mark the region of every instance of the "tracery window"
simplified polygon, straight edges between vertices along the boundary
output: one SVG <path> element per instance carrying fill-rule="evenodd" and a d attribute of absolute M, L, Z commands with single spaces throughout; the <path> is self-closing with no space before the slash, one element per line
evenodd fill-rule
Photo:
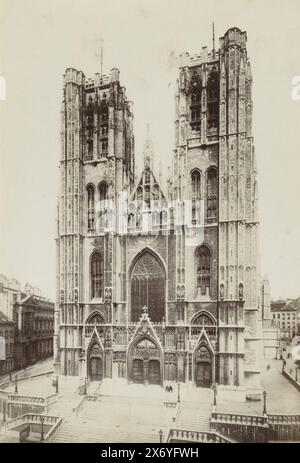
<path fill-rule="evenodd" d="M 104 324 L 104 319 L 100 313 L 94 313 L 88 318 L 86 323 L 88 324 L 92 324 L 96 325 L 100 324 Z"/>
<path fill-rule="evenodd" d="M 101 101 L 99 119 L 100 123 L 100 127 L 99 134 L 100 132 L 99 147 L 99 153 L 100 157 L 107 157 L 108 153 L 108 107 L 105 96 L 104 99 Z"/>
<path fill-rule="evenodd" d="M 93 139 L 94 119 L 94 110 L 92 97 L 90 95 L 88 102 L 88 104 L 86 110 L 86 155 L 88 156 L 92 156 L 93 152 Z"/>
<path fill-rule="evenodd" d="M 218 185 L 217 172 L 216 168 L 213 167 L 208 169 L 207 174 L 207 221 L 210 222 L 214 222 L 217 218 L 217 197 Z"/>
<path fill-rule="evenodd" d="M 211 317 L 207 314 L 203 312 L 202 312 L 195 317 L 192 322 L 193 325 L 215 325 L 215 323 Z"/>
<path fill-rule="evenodd" d="M 204 245 L 200 246 L 202 247 L 197 248 L 196 253 L 197 280 L 197 288 L 201 291 L 201 295 L 208 295 L 210 292 L 211 268 L 211 255 L 210 251 L 208 247 Z"/>
<path fill-rule="evenodd" d="M 219 74 L 215 67 L 214 67 L 211 72 L 208 79 L 207 86 L 207 91 L 208 113 L 208 129 L 213 128 L 217 128 L 219 123 Z"/>
<path fill-rule="evenodd" d="M 164 316 L 165 308 L 165 273 L 161 263 L 150 251 L 144 251 L 137 260 L 132 270 L 131 277 L 131 297 L 132 321 L 138 321 L 141 315 L 143 306 L 147 305 L 149 316 L 153 322 L 161 322 Z"/>
<path fill-rule="evenodd" d="M 195 169 L 191 172 L 191 176 L 192 200 L 192 220 L 195 221 L 197 217 L 196 210 L 196 201 L 199 201 L 201 198 L 201 174 L 199 170 Z"/>
<path fill-rule="evenodd" d="M 92 255 L 91 260 L 91 297 L 92 299 L 97 298 L 103 298 L 103 287 L 104 281 L 103 274 L 104 276 L 103 269 L 103 260 L 101 254 L 97 252 Z"/>
<path fill-rule="evenodd" d="M 190 88 L 190 125 L 193 130 L 200 130 L 201 122 L 201 82 L 199 76 L 194 74 L 191 81 Z"/>
<path fill-rule="evenodd" d="M 87 188 L 88 206 L 88 230 L 90 231 L 94 230 L 95 215 L 94 198 L 94 187 L 91 185 L 90 184 Z"/>

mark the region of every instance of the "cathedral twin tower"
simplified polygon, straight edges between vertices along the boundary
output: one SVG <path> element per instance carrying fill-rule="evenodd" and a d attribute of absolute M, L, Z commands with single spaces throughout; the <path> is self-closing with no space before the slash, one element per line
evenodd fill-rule
<path fill-rule="evenodd" d="M 151 141 L 147 138 L 144 151 L 144 166 L 139 178 L 135 173 L 135 162 L 132 108 L 120 83 L 118 69 L 113 69 L 109 76 L 95 75 L 94 79 L 86 80 L 83 72 L 68 68 L 64 76 L 63 99 L 61 111 L 61 149 L 57 239 L 57 285 L 55 347 L 55 365 L 57 374 L 77 376 L 97 381 L 107 378 L 122 378 L 130 383 L 157 384 L 174 381 L 190 383 L 197 387 L 209 387 L 217 383 L 220 392 L 234 391 L 242 395 L 260 389 L 260 375 L 262 354 L 262 324 L 258 293 L 259 278 L 257 196 L 256 166 L 252 134 L 252 77 L 246 49 L 246 33 L 232 27 L 220 40 L 219 50 L 208 52 L 205 46 L 196 57 L 185 53 L 181 57 L 176 93 L 175 145 L 172 172 L 165 190 L 153 171 Z"/>

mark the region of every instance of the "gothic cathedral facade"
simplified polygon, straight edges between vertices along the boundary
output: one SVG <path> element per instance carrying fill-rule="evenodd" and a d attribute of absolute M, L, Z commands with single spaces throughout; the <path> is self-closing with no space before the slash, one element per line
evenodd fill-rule
<path fill-rule="evenodd" d="M 199 55 L 181 54 L 175 99 L 175 144 L 172 169 L 165 190 L 153 170 L 153 149 L 148 136 L 144 150 L 144 166 L 140 177 L 136 177 L 132 106 L 120 83 L 118 70 L 113 68 L 109 76 L 95 75 L 94 79 L 85 80 L 83 72 L 68 68 L 64 76 L 61 135 L 60 186 L 58 205 L 57 246 L 57 290 L 54 345 L 55 365 L 57 374 L 100 380 L 107 378 L 122 378 L 133 383 L 162 384 L 173 381 L 189 383 L 197 387 L 209 387 L 216 384 L 222 390 L 259 390 L 262 353 L 262 317 L 259 302 L 259 282 L 257 192 L 256 165 L 252 134 L 252 77 L 246 49 L 246 33 L 232 27 L 221 37 L 219 49 L 209 52 L 205 46 Z"/>

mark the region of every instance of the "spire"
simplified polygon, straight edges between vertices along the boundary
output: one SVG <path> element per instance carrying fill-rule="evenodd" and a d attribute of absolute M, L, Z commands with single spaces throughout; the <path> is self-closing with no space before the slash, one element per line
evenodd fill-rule
<path fill-rule="evenodd" d="M 150 125 L 148 122 L 147 126 L 147 130 L 146 139 L 144 146 L 144 163 L 145 167 L 150 167 L 151 171 L 152 170 L 153 156 L 153 145 L 152 141 L 150 137 Z"/>

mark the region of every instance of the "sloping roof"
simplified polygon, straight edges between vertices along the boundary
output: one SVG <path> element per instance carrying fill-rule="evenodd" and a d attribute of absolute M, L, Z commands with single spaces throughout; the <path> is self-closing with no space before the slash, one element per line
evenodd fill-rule
<path fill-rule="evenodd" d="M 53 308 L 54 311 L 54 303 L 50 300 L 40 296 L 33 295 L 29 295 L 25 297 L 18 303 L 21 305 L 35 306 L 41 308 Z"/>
<path fill-rule="evenodd" d="M 0 311 L 0 324 L 14 324 L 14 322 L 7 317 L 4 313 Z"/>
<path fill-rule="evenodd" d="M 286 306 L 286 310 L 300 310 L 300 297 L 298 297 L 298 298 L 289 302 Z"/>
<path fill-rule="evenodd" d="M 300 310 L 300 296 L 299 298 L 292 300 L 288 300 L 288 302 L 283 300 L 273 301 L 271 303 L 271 311 L 282 311 L 280 312 L 295 311 Z"/>

